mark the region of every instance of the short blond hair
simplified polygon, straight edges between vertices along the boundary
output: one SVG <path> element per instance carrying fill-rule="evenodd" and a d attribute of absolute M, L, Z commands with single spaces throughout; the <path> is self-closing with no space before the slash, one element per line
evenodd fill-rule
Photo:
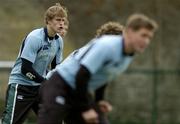
<path fill-rule="evenodd" d="M 53 19 L 55 16 L 64 17 L 67 19 L 68 15 L 67 14 L 67 9 L 59 3 L 57 3 L 53 6 L 49 7 L 45 13 L 44 17 L 45 19 L 46 25 L 48 21 Z"/>
<path fill-rule="evenodd" d="M 130 28 L 136 31 L 137 30 L 139 30 L 141 28 L 145 28 L 152 31 L 156 31 L 158 27 L 158 24 L 153 20 L 143 14 L 135 14 L 131 15 L 128 19 L 126 24 L 126 28 Z"/>
<path fill-rule="evenodd" d="M 98 29 L 97 29 L 96 33 L 96 37 L 99 37 L 105 34 L 108 34 L 106 35 L 110 34 L 114 35 L 118 35 L 122 34 L 123 29 L 123 25 L 119 24 L 121 23 L 115 22 L 109 21 L 111 22 L 108 22 L 104 24 Z"/>

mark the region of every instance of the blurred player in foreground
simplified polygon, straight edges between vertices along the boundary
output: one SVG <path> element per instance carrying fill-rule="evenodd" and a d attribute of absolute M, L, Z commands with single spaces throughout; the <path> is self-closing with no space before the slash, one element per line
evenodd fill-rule
<path fill-rule="evenodd" d="M 88 44 L 81 48 L 75 51 L 66 58 L 66 60 L 56 67 L 49 79 L 43 84 L 42 91 L 42 104 L 40 108 L 38 120 L 38 124 L 57 124 L 64 120 L 69 124 L 108 124 L 108 121 L 103 118 L 101 113 L 105 113 L 111 111 L 112 107 L 108 102 L 103 99 L 104 90 L 107 84 L 117 76 L 126 70 L 129 65 L 132 61 L 133 57 L 138 53 L 143 53 L 148 46 L 153 35 L 157 27 L 157 25 L 155 21 L 142 14 L 134 14 L 129 17 L 125 26 L 122 33 L 122 27 L 119 23 L 111 22 L 101 26 L 97 31 L 96 37 L 91 40 Z M 93 92 L 95 95 L 95 99 L 91 98 Z"/>

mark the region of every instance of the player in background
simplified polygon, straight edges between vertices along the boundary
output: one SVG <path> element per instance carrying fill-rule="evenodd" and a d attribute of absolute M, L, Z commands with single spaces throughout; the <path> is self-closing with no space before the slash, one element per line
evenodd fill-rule
<path fill-rule="evenodd" d="M 42 82 L 46 80 L 45 77 L 48 69 L 53 68 L 60 63 L 63 57 L 63 40 L 60 35 L 64 30 L 68 17 L 66 8 L 62 6 L 58 3 L 48 8 L 45 13 L 45 22 L 46 26 L 38 29 L 36 29 L 29 33 L 24 39 L 14 66 L 12 69 L 9 79 L 8 87 L 7 91 L 6 102 L 5 110 L 2 117 L 2 124 L 22 124 L 26 118 L 29 111 L 31 108 L 37 115 L 39 107 L 39 89 Z"/>

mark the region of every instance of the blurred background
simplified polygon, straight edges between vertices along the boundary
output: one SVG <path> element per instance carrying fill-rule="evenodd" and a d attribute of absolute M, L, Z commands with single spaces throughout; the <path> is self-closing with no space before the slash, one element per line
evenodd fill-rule
<path fill-rule="evenodd" d="M 124 24 L 128 16 L 133 13 L 143 13 L 156 20 L 159 25 L 159 29 L 154 38 L 150 46 L 145 53 L 141 55 L 137 55 L 134 61 L 126 72 L 120 76 L 113 82 L 111 84 L 107 90 L 106 98 L 114 105 L 114 109 L 109 115 L 112 124 L 180 124 L 180 32 L 180 0 L 0 0 L 0 61 L 15 61 L 23 38 L 27 34 L 35 28 L 39 28 L 44 26 L 43 16 L 46 9 L 58 2 L 67 7 L 70 24 L 68 33 L 64 40 L 64 55 L 65 57 L 73 50 L 80 47 L 89 41 L 94 37 L 95 31 L 99 26 L 108 21 L 118 21 Z M 11 69 L 6 69 L 0 68 L 0 114 L 2 114 L 4 107 L 5 97 L 9 74 Z M 26 121 L 25 124 L 32 124 L 36 123 L 36 118 L 32 112 Z"/>

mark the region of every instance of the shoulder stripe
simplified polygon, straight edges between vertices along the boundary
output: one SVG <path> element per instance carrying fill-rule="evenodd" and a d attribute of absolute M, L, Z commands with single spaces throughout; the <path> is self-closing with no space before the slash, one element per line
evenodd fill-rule
<path fill-rule="evenodd" d="M 43 47 L 40 47 L 37 52 L 37 55 L 39 53 L 42 48 Z"/>
<path fill-rule="evenodd" d="M 25 41 L 27 37 L 27 35 L 23 40 L 20 52 L 20 56 L 21 56 L 25 43 Z"/>
<path fill-rule="evenodd" d="M 16 102 L 17 93 L 18 85 L 17 83 L 15 86 L 15 91 L 13 103 L 12 110 L 12 112 L 10 120 L 10 124 L 14 123 L 13 122 L 14 114 Z"/>
<path fill-rule="evenodd" d="M 91 44 L 87 50 L 85 52 L 80 58 L 79 61 L 83 59 L 85 56 L 92 48 L 95 44 L 94 42 L 93 44 Z"/>

